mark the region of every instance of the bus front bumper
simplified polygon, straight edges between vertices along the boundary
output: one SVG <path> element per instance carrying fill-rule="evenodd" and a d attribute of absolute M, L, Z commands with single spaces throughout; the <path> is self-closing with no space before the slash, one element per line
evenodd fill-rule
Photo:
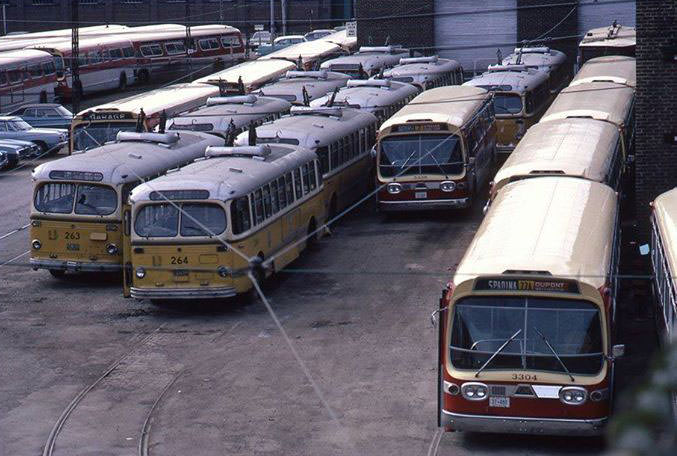
<path fill-rule="evenodd" d="M 471 198 L 459 198 L 457 199 L 429 200 L 388 201 L 378 201 L 378 209 L 385 212 L 408 211 L 441 210 L 467 208 L 471 205 Z"/>
<path fill-rule="evenodd" d="M 31 267 L 35 270 L 42 269 L 66 271 L 79 272 L 120 272 L 122 268 L 121 264 L 113 263 L 80 262 L 76 261 L 40 259 L 31 258 L 30 261 Z"/>
<path fill-rule="evenodd" d="M 568 419 L 513 417 L 503 416 L 470 415 L 455 413 L 443 410 L 443 420 L 442 425 L 451 427 L 454 431 L 463 431 L 493 433 L 526 434 L 561 436 L 596 436 L 601 435 L 607 422 L 607 418 L 591 419 Z"/>
<path fill-rule="evenodd" d="M 187 299 L 202 299 L 225 298 L 234 297 L 237 295 L 235 287 L 203 288 L 170 288 L 166 289 L 158 288 L 144 288 L 132 287 L 130 290 L 131 297 L 137 299 L 155 299 L 170 300 L 174 299 L 178 300 Z"/>

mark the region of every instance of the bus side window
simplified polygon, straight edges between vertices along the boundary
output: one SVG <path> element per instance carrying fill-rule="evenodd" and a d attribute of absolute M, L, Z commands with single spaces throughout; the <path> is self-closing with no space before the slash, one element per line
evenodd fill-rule
<path fill-rule="evenodd" d="M 234 234 L 238 234 L 249 230 L 251 226 L 251 221 L 249 199 L 248 195 L 238 198 L 231 203 L 231 217 L 233 225 L 232 229 Z"/>
<path fill-rule="evenodd" d="M 277 180 L 273 180 L 269 185 L 270 185 L 270 192 L 271 206 L 272 214 L 276 214 L 279 210 L 278 191 L 278 185 Z"/>
<path fill-rule="evenodd" d="M 320 167 L 321 171 L 323 174 L 328 172 L 329 170 L 329 156 L 328 147 L 324 146 L 317 149 L 316 152 L 319 158 L 320 162 Z"/>
<path fill-rule="evenodd" d="M 303 195 L 302 190 L 301 176 L 300 169 L 298 169 L 298 168 L 294 170 L 294 186 L 296 198 L 297 200 L 302 198 Z"/>
<path fill-rule="evenodd" d="M 366 138 L 366 129 L 362 127 L 359 131 L 359 150 L 358 154 L 361 154 L 365 152 L 368 148 Z"/>
<path fill-rule="evenodd" d="M 338 146 L 339 142 L 337 142 L 329 145 L 330 162 L 331 170 L 336 169 L 339 165 L 339 151 Z"/>
<path fill-rule="evenodd" d="M 292 173 L 290 172 L 285 175 L 285 189 L 286 195 L 287 205 L 290 205 L 295 201 L 293 187 Z"/>
<path fill-rule="evenodd" d="M 285 189 L 285 178 L 286 177 L 282 176 L 278 179 L 277 185 L 278 191 L 278 197 L 280 210 L 284 209 L 287 205 L 287 195 Z"/>
<path fill-rule="evenodd" d="M 254 192 L 254 207 L 255 223 L 256 225 L 260 224 L 264 221 L 263 200 L 262 190 L 259 189 Z"/>
<path fill-rule="evenodd" d="M 309 181 L 310 191 L 314 191 L 317 186 L 317 179 L 315 167 L 315 161 L 313 161 L 307 164 L 307 165 L 309 172 Z"/>
<path fill-rule="evenodd" d="M 315 161 L 314 162 L 314 168 L 316 168 L 312 171 L 316 174 L 316 179 L 317 185 L 318 187 L 322 185 L 323 181 L 323 176 L 321 171 L 320 164 L 318 160 L 317 160 Z"/>
<path fill-rule="evenodd" d="M 302 165 L 301 170 L 302 168 L 302 176 L 303 190 L 304 194 L 305 194 L 309 193 L 310 189 L 310 176 L 308 164 L 307 163 Z"/>

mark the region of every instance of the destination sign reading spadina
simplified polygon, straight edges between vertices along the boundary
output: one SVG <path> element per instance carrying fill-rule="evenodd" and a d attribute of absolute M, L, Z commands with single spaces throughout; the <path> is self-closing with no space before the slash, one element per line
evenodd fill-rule
<path fill-rule="evenodd" d="M 578 284 L 574 281 L 559 279 L 537 279 L 525 278 L 525 279 L 498 277 L 494 278 L 491 277 L 487 278 L 479 278 L 475 281 L 474 288 L 475 291 L 503 291 L 548 292 L 565 293 L 580 294 Z"/>

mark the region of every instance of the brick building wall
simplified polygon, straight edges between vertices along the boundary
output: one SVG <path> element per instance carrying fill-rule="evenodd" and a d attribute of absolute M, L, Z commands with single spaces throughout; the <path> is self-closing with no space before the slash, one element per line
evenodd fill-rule
<path fill-rule="evenodd" d="M 677 123 L 674 112 L 677 105 L 677 60 L 666 61 L 664 52 L 668 52 L 671 57 L 677 54 L 677 3 L 673 0 L 643 0 L 637 2 L 637 92 L 635 113 L 636 117 L 636 165 L 635 169 L 636 207 L 641 236 L 646 240 L 649 232 L 649 202 L 661 193 L 677 186 L 677 145 L 673 142 L 677 132 Z"/>
<path fill-rule="evenodd" d="M 383 45 L 389 35 L 390 42 L 416 48 L 431 48 L 435 45 L 434 24 L 434 16 L 435 6 L 433 0 L 419 0 L 415 2 L 408 0 L 357 0 L 356 7 L 356 15 L 358 23 L 358 45 Z M 383 18 L 389 16 L 405 16 L 392 19 Z M 407 15 L 406 13 L 415 9 L 415 13 Z"/>

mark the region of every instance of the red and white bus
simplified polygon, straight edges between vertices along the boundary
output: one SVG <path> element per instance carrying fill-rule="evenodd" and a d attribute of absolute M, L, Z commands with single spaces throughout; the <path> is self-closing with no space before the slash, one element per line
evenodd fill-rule
<path fill-rule="evenodd" d="M 54 100 L 54 90 L 58 77 L 57 62 L 63 65 L 62 60 L 54 59 L 50 53 L 38 50 L 17 50 L 0 54 L 0 112 L 8 112 L 25 103 L 47 102 Z"/>

